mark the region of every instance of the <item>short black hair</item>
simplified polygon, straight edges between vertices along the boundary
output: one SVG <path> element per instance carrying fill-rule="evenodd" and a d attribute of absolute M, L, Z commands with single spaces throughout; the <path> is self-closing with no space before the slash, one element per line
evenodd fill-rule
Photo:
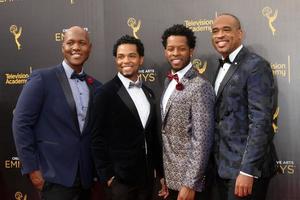
<path fill-rule="evenodd" d="M 138 39 L 132 36 L 126 35 L 123 36 L 117 40 L 113 47 L 113 56 L 116 57 L 117 53 L 117 49 L 120 45 L 125 44 L 132 44 L 136 45 L 138 54 L 143 57 L 144 55 L 144 46 L 140 39 Z"/>
<path fill-rule="evenodd" d="M 178 36 L 184 36 L 186 37 L 188 42 L 188 46 L 193 49 L 195 48 L 196 42 L 196 36 L 195 36 L 193 31 L 182 24 L 176 24 L 172 26 L 165 30 L 161 38 L 162 38 L 162 43 L 165 49 L 166 49 L 168 36 L 169 37 L 173 35 Z"/>

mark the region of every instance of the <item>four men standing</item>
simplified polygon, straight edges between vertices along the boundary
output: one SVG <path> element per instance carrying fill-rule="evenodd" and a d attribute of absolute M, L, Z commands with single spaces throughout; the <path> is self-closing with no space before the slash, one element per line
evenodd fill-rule
<path fill-rule="evenodd" d="M 230 14 L 222 14 L 216 18 L 212 26 L 212 44 L 222 57 L 213 87 L 191 64 L 196 42 L 196 38 L 191 30 L 182 25 L 174 25 L 164 31 L 162 38 L 165 56 L 172 68 L 165 82 L 165 89 L 161 97 L 162 134 L 157 129 L 154 93 L 139 80 L 138 71 L 144 60 L 144 46 L 140 40 L 128 35 L 121 37 L 114 46 L 113 53 L 118 73 L 113 79 L 97 90 L 99 94 L 93 107 L 94 93 L 101 84 L 85 74 L 82 67 L 89 55 L 91 47 L 87 32 L 79 27 L 72 27 L 65 32 L 62 50 L 65 58 L 62 64 L 53 68 L 33 72 L 23 90 L 17 104 L 13 122 L 13 129 L 17 150 L 23 167 L 22 172 L 28 175 L 34 186 L 41 191 L 44 199 L 88 199 L 93 176 L 90 147 L 91 146 L 97 173 L 101 181 L 105 181 L 108 198 L 115 200 L 151 200 L 155 176 L 161 178 L 162 189 L 158 195 L 170 199 L 207 199 L 208 195 L 205 191 L 207 168 L 212 147 L 217 174 L 216 181 L 220 200 L 247 199 L 264 199 L 270 178 L 275 172 L 276 153 L 273 143 L 272 115 L 274 107 L 275 90 L 272 72 L 269 63 L 259 56 L 248 51 L 242 44 L 243 32 L 238 18 Z"/>

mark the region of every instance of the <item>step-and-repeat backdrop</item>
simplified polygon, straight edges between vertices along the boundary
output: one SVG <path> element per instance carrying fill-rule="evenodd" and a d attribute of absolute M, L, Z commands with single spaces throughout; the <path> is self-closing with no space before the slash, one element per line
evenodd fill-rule
<path fill-rule="evenodd" d="M 300 198 L 299 151 L 300 135 L 299 131 L 300 113 L 300 65 L 299 53 L 300 39 L 299 35 L 300 25 L 300 0 L 289 0 L 285 1 L 275 0 L 213 0 L 209 1 L 193 0 L 91 0 L 0 0 L 0 139 L 0 199 L 6 200 L 10 199 L 25 200 L 38 199 L 38 195 L 32 188 L 26 177 L 22 177 L 20 171 L 21 164 L 17 156 L 13 141 L 11 126 L 12 116 L 16 102 L 21 90 L 32 70 L 51 66 L 62 61 L 61 48 L 62 34 L 63 30 L 73 25 L 79 25 L 87 28 L 90 33 L 93 44 L 92 54 L 86 65 L 86 71 L 102 82 L 110 80 L 116 72 L 113 61 L 112 52 L 112 47 L 115 41 L 123 34 L 129 34 L 139 38 L 145 43 L 145 63 L 140 72 L 140 78 L 154 90 L 159 97 L 164 77 L 169 66 L 165 60 L 161 43 L 161 34 L 168 27 L 174 24 L 181 23 L 193 30 L 197 37 L 197 47 L 193 62 L 203 74 L 211 80 L 216 69 L 218 56 L 211 45 L 210 37 L 212 20 L 220 13 L 227 12 L 232 13 L 240 18 L 245 34 L 244 44 L 248 47 L 264 57 L 270 62 L 278 85 L 278 106 L 274 116 L 275 142 L 279 157 L 278 163 L 283 173 L 276 176 L 272 180 L 268 195 L 268 200 L 295 200 Z"/>

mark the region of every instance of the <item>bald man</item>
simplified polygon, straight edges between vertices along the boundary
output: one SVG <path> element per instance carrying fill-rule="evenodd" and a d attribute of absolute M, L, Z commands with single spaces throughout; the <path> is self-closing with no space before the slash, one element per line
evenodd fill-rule
<path fill-rule="evenodd" d="M 242 45 L 243 33 L 239 19 L 231 14 L 220 14 L 214 21 L 212 27 L 212 43 L 217 52 L 220 54 L 220 66 L 215 78 L 214 87 L 217 98 L 215 106 L 216 116 L 216 126 L 214 148 L 214 154 L 217 167 L 217 172 L 218 176 L 217 180 L 220 196 L 220 200 L 261 200 L 265 199 L 268 186 L 270 179 L 275 173 L 277 156 L 274 145 L 272 141 L 274 134 L 272 126 L 272 118 L 275 105 L 275 89 L 272 71 L 269 63 L 257 54 L 250 52 L 247 48 Z"/>
<path fill-rule="evenodd" d="M 17 103 L 13 118 L 13 133 L 17 152 L 22 164 L 22 174 L 28 175 L 34 187 L 41 192 L 42 199 L 53 200 L 89 199 L 91 186 L 93 181 L 93 169 L 90 149 L 91 133 L 91 109 L 94 97 L 101 83 L 97 81 L 85 73 L 83 69 L 84 62 L 88 59 L 92 46 L 90 42 L 88 32 L 77 25 L 66 30 L 62 46 L 62 51 L 64 58 L 63 62 L 56 66 L 49 68 L 36 70 L 31 74 L 20 95 Z"/>

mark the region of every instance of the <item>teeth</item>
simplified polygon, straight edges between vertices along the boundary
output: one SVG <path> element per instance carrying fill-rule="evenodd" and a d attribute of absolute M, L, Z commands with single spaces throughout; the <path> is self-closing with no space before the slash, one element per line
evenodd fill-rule
<path fill-rule="evenodd" d="M 176 59 L 171 61 L 173 62 L 172 63 L 174 64 L 178 64 L 182 61 L 180 59 Z"/>
<path fill-rule="evenodd" d="M 228 43 L 226 41 L 222 41 L 217 43 L 219 47 L 220 46 L 224 46 Z"/>

